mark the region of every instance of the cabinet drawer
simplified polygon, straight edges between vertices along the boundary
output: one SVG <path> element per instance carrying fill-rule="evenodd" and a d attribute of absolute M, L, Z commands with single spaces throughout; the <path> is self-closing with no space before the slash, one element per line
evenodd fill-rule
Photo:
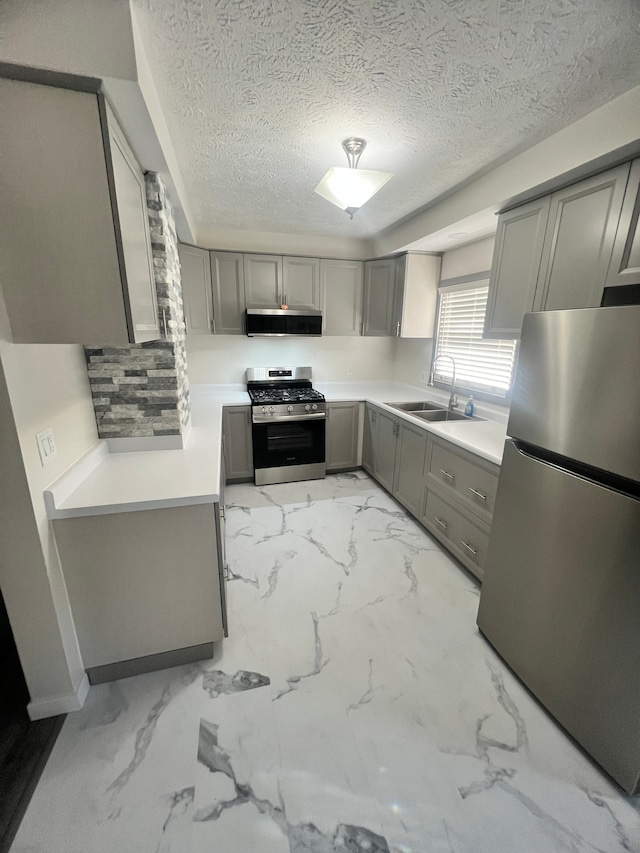
<path fill-rule="evenodd" d="M 446 501 L 433 491 L 428 489 L 424 519 L 425 524 L 436 533 L 446 546 L 468 566 L 481 576 L 484 570 L 489 539 L 488 532 L 482 529 L 459 511 L 456 507 Z"/>
<path fill-rule="evenodd" d="M 428 473 L 427 482 L 431 479 L 435 479 L 440 484 L 455 493 L 469 508 L 478 511 L 488 522 L 492 516 L 497 488 L 498 478 L 495 474 L 455 453 L 442 445 L 432 442 L 428 463 Z"/>

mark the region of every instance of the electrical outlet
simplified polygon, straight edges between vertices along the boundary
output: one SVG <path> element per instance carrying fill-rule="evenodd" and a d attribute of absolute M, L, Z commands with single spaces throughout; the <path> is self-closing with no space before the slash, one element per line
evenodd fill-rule
<path fill-rule="evenodd" d="M 49 427 L 36 435 L 36 439 L 42 466 L 46 466 L 53 459 L 57 456 L 57 449 L 52 428 Z"/>
<path fill-rule="evenodd" d="M 347 374 L 348 376 L 352 376 L 353 374 L 353 369 L 352 365 L 348 365 L 347 368 Z"/>
<path fill-rule="evenodd" d="M 421 382 L 424 384 L 428 384 L 429 371 L 423 371 L 421 377 Z"/>

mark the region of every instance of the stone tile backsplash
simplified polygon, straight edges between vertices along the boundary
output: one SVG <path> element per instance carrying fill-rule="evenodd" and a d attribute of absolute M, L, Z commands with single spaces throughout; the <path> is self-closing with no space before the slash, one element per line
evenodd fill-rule
<path fill-rule="evenodd" d="M 185 326 L 177 238 L 172 206 L 161 179 L 155 173 L 147 173 L 145 179 L 156 287 L 161 328 L 166 329 L 165 337 L 161 340 L 125 346 L 84 347 L 99 437 L 107 439 L 129 438 L 146 438 L 156 436 L 180 436 L 189 422 L 190 406 L 186 356 Z"/>

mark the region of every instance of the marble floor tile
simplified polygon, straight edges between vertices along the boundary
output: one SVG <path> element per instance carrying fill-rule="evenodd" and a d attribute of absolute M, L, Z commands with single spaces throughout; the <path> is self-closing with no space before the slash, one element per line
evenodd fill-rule
<path fill-rule="evenodd" d="M 479 590 L 475 582 L 402 508 L 361 471 L 315 481 L 260 487 L 244 484 L 227 488 L 229 638 L 215 647 L 213 660 L 92 688 L 86 707 L 67 719 L 12 848 L 12 853 L 211 853 L 473 853 L 640 852 L 640 799 L 625 796 L 546 714 L 484 640 L 475 626 Z"/>

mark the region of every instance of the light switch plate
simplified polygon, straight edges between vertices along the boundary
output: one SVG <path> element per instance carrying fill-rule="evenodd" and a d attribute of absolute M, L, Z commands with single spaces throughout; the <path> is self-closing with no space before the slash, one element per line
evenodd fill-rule
<path fill-rule="evenodd" d="M 428 380 L 429 372 L 427 371 L 423 371 L 422 374 L 421 378 L 421 382 L 424 384 L 428 384 Z"/>
<path fill-rule="evenodd" d="M 48 427 L 36 435 L 36 438 L 42 466 L 46 466 L 49 462 L 57 456 L 57 449 L 52 428 Z"/>

